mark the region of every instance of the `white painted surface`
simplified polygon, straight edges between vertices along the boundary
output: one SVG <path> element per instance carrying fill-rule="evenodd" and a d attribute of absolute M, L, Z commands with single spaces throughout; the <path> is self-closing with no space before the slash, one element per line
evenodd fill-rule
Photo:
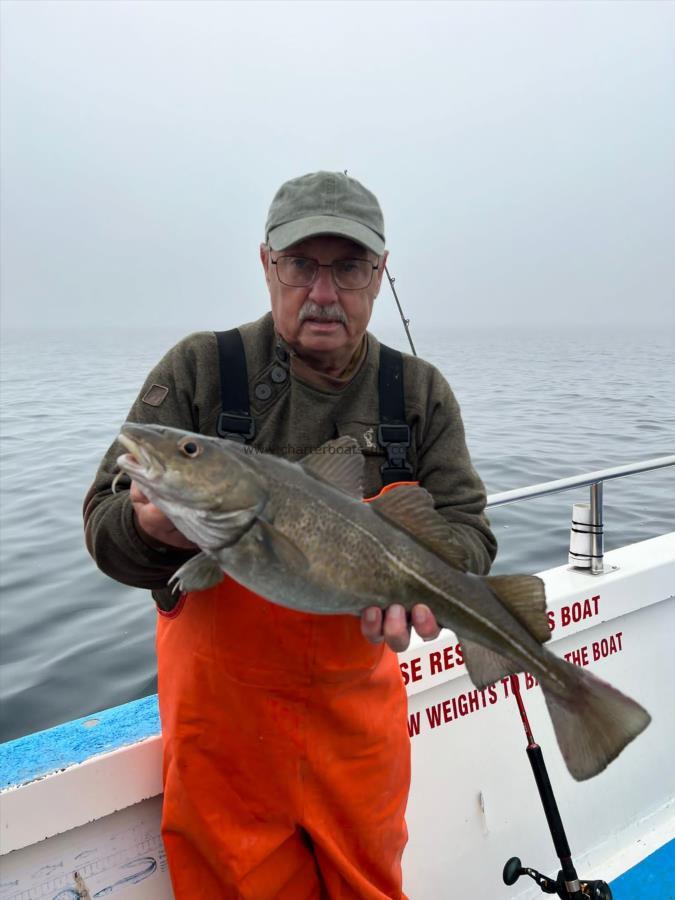
<path fill-rule="evenodd" d="M 606 554 L 606 563 L 619 568 L 597 578 L 562 567 L 543 573 L 555 628 L 549 646 L 557 655 L 587 650 L 590 669 L 642 703 L 653 715 L 653 723 L 605 772 L 588 782 L 575 783 L 563 765 L 539 687 L 522 690 L 536 740 L 541 744 L 577 868 L 582 875 L 609 880 L 675 835 L 675 769 L 671 762 L 675 725 L 671 711 L 675 670 L 672 636 L 675 632 L 675 534 L 671 534 Z M 445 708 L 452 716 L 453 702 L 476 693 L 464 669 L 456 664 L 456 637 L 445 631 L 437 641 L 425 644 L 417 639 L 400 658 L 409 676 L 414 671 L 418 679 L 409 683 L 409 715 L 420 715 L 420 733 L 413 738 L 413 780 L 408 812 L 410 841 L 404 857 L 405 888 L 414 900 L 469 896 L 485 900 L 502 897 L 521 900 L 542 895 L 532 882 L 523 880 L 510 890 L 501 883 L 502 864 L 514 854 L 525 863 L 554 876 L 558 865 L 525 751 L 525 739 L 515 703 L 498 683 L 494 701 L 471 713 L 430 728 L 428 710 Z M 75 855 L 139 827 L 157 853 L 160 799 L 137 803 L 160 792 L 160 739 L 151 739 L 2 794 L 3 852 L 24 846 L 4 858 L 0 900 L 30 900 L 34 897 L 57 897 L 55 893 L 11 893 L 13 880 L 22 885 L 30 874 L 62 861 L 62 871 L 73 878 Z M 124 882 L 114 889 L 122 897 L 170 900 L 171 892 L 162 856 L 153 856 L 158 863 L 152 873 L 135 882 Z M 137 842 L 116 850 L 116 867 L 143 858 Z M 609 649 L 611 637 L 615 653 L 593 660 L 593 647 Z M 449 667 L 431 675 L 431 659 L 444 660 Z M 75 827 L 92 818 L 100 819 L 87 827 Z M 38 844 L 47 834 L 66 833 Z M 572 621 L 574 611 L 587 617 Z"/>
<path fill-rule="evenodd" d="M 161 758 L 161 736 L 156 736 L 133 745 L 94 757 L 83 763 L 5 791 L 0 796 L 0 847 L 3 854 L 28 846 L 130 806 L 162 793 Z"/>
<path fill-rule="evenodd" d="M 556 624 L 549 647 L 558 655 L 589 647 L 590 670 L 642 703 L 654 717 L 650 726 L 601 775 L 582 783 L 574 782 L 563 764 L 539 687 L 522 691 L 536 741 L 541 745 L 570 846 L 580 874 L 607 880 L 619 872 L 605 872 L 604 865 L 636 842 L 634 823 L 641 819 L 646 830 L 652 820 L 660 825 L 659 812 L 675 794 L 675 768 L 671 762 L 675 733 L 672 705 L 675 662 L 672 646 L 675 624 L 675 534 L 607 554 L 606 563 L 621 567 L 614 573 L 596 577 L 559 568 L 543 574 Z M 431 729 L 426 710 L 475 690 L 463 668 L 454 667 L 443 681 L 438 674 L 427 691 L 423 675 L 408 703 L 411 716 L 420 713 L 420 734 L 413 738 L 413 781 L 408 812 L 410 840 L 404 859 L 406 890 L 413 899 L 442 896 L 452 877 L 455 896 L 486 898 L 542 896 L 529 879 L 508 890 L 501 881 L 502 866 L 510 856 L 519 856 L 523 863 L 555 877 L 558 864 L 525 750 L 526 741 L 515 703 L 498 684 L 497 701 L 471 714 Z M 563 609 L 599 595 L 598 615 L 562 626 Z M 457 641 L 449 634 L 443 640 L 409 649 L 401 661 L 422 657 L 421 671 L 426 673 L 430 654 Z M 592 645 L 621 633 L 621 651 L 593 662 Z M 674 822 L 666 817 L 664 843 Z"/>
<path fill-rule="evenodd" d="M 117 900 L 170 900 L 173 896 L 160 834 L 161 797 L 157 798 L 132 806 L 117 813 L 3 857 L 0 896 L 3 900 L 85 900 L 111 895 Z"/>

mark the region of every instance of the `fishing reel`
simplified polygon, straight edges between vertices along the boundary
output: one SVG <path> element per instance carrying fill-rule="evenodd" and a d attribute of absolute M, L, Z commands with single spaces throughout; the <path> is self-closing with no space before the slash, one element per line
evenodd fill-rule
<path fill-rule="evenodd" d="M 556 895 L 563 900 L 612 900 L 612 893 L 610 887 L 603 881 L 599 880 L 589 881 L 577 880 L 573 882 L 567 881 L 561 869 L 555 881 L 531 868 L 522 866 L 519 857 L 511 857 L 504 866 L 503 875 L 503 882 L 509 886 L 513 885 L 521 875 L 528 875 L 538 884 L 543 893 Z"/>
<path fill-rule="evenodd" d="M 541 747 L 535 742 L 522 699 L 517 675 L 511 675 L 511 689 L 517 703 L 521 719 L 528 741 L 526 751 L 533 773 L 556 852 L 561 864 L 561 868 L 555 881 L 531 868 L 522 866 L 521 861 L 517 856 L 509 859 L 503 869 L 503 882 L 509 886 L 513 885 L 521 875 L 527 875 L 533 879 L 541 889 L 542 893 L 556 895 L 563 900 L 612 900 L 611 888 L 603 880 L 585 881 L 579 879 L 573 863 L 569 846 L 546 767 Z"/>

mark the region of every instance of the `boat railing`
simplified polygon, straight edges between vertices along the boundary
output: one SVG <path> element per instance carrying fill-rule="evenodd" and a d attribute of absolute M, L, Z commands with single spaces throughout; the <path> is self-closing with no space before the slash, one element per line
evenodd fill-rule
<path fill-rule="evenodd" d="M 488 495 L 487 500 L 487 508 L 499 506 L 586 486 L 590 487 L 589 515 L 586 522 L 572 524 L 579 524 L 584 532 L 590 535 L 590 563 L 585 569 L 594 575 L 602 574 L 605 570 L 603 563 L 604 551 L 603 498 L 603 485 L 605 481 L 675 465 L 675 455 L 670 455 L 639 462 L 617 466 L 547 482 Z"/>

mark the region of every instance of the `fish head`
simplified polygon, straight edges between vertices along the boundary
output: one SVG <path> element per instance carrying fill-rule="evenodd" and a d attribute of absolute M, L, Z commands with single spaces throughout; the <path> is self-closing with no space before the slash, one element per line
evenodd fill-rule
<path fill-rule="evenodd" d="M 183 534 L 204 549 L 211 550 L 231 545 L 247 530 L 266 504 L 268 496 L 265 480 L 246 453 L 246 448 L 234 442 L 163 426 L 125 423 L 117 440 L 129 451 L 118 457 L 117 463 L 120 469 L 136 482 L 150 501 L 165 513 Z"/>

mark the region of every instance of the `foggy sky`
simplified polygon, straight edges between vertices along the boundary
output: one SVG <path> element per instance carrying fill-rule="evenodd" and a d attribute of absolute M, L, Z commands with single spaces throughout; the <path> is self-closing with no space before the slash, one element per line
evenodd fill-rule
<path fill-rule="evenodd" d="M 405 3 L 401 2 L 64 2 L 4 2 L 2 8 L 2 321 L 4 326 L 221 328 L 253 319 L 269 304 L 257 254 L 269 201 L 282 180 L 317 169 L 346 170 L 376 192 L 384 209 L 391 271 L 412 322 L 450 326 L 675 324 L 675 4 L 668 2 Z M 381 294 L 373 324 L 394 322 L 396 313 L 387 288 Z"/>

